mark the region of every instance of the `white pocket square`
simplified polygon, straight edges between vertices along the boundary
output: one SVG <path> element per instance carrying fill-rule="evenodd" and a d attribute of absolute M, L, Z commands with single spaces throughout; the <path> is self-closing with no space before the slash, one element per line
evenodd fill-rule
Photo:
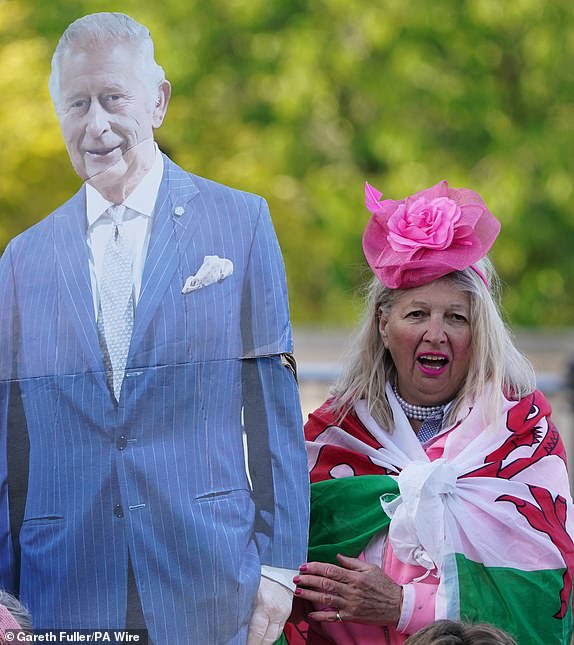
<path fill-rule="evenodd" d="M 233 265 L 232 261 L 226 258 L 221 258 L 216 255 L 214 256 L 205 256 L 202 264 L 196 274 L 188 277 L 182 289 L 182 293 L 186 294 L 201 288 L 220 281 L 233 274 Z"/>

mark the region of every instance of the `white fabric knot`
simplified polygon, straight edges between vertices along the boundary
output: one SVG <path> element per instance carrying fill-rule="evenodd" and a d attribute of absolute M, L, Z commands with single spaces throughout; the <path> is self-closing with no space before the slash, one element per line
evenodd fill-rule
<path fill-rule="evenodd" d="M 457 478 L 457 469 L 443 458 L 432 462 L 426 461 L 412 461 L 402 470 L 397 479 L 400 495 L 390 502 L 381 498 L 381 503 L 385 512 L 391 519 L 389 531 L 389 540 L 396 555 L 403 563 L 421 566 L 430 571 L 436 567 L 440 575 L 445 551 L 445 513 L 448 497 L 455 493 Z"/>

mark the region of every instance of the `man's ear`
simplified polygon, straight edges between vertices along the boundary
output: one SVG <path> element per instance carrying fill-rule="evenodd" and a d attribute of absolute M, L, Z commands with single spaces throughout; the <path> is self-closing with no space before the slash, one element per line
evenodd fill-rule
<path fill-rule="evenodd" d="M 159 87 L 157 96 L 154 103 L 152 119 L 152 124 L 154 129 L 159 128 L 163 122 L 171 95 L 171 85 L 168 80 L 164 80 Z"/>

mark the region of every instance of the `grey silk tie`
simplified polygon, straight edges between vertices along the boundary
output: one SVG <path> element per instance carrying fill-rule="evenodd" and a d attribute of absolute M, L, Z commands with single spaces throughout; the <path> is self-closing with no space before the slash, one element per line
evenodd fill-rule
<path fill-rule="evenodd" d="M 115 398 L 119 401 L 120 395 L 133 327 L 134 313 L 132 267 L 132 256 L 122 227 L 125 205 L 112 205 L 107 211 L 113 219 L 112 232 L 104 252 L 104 264 L 100 287 L 100 303 L 101 319 L 110 368 L 108 375 Z"/>

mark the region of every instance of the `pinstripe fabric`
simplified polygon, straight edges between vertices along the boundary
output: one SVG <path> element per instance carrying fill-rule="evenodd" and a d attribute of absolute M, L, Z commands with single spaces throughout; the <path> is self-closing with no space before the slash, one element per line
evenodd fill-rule
<path fill-rule="evenodd" d="M 308 490 L 298 395 L 291 371 L 283 366 L 278 355 L 292 349 L 282 260 L 265 203 L 262 198 L 230 189 L 182 171 L 166 158 L 120 401 L 114 405 L 107 387 L 93 312 L 85 237 L 85 194 L 83 189 L 53 214 L 12 241 L 0 261 L 0 397 L 0 436 L 4 442 L 10 380 L 19 380 L 30 441 L 30 480 L 21 532 L 20 591 L 39 627 L 119 627 L 125 619 L 127 558 L 130 554 L 147 624 L 153 643 L 243 643 L 262 564 L 294 568 L 305 558 Z M 205 255 L 216 255 L 233 260 L 234 274 L 219 282 L 182 296 L 184 279 L 198 271 Z M 6 463 L 0 460 L 3 484 L 0 488 L 0 584 L 13 589 L 15 567 L 7 521 Z M 253 491 L 244 469 L 241 420 L 243 405 Z"/>

